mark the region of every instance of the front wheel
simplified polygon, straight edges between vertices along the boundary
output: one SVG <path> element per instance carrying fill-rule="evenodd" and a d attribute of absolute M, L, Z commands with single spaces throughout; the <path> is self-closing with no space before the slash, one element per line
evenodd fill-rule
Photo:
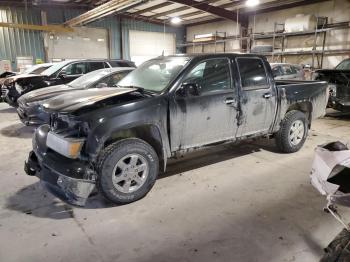
<path fill-rule="evenodd" d="M 125 204 L 133 202 L 142 198 L 150 191 L 154 184 L 158 175 L 159 167 L 159 162 L 158 157 L 154 149 L 147 143 L 142 140 L 132 138 L 134 139 L 126 139 L 116 142 L 104 149 L 99 158 L 98 167 L 98 173 L 97 186 L 104 197 L 117 204 Z"/>
<path fill-rule="evenodd" d="M 280 151 L 287 153 L 291 153 L 299 151 L 305 142 L 307 136 L 308 130 L 308 124 L 307 119 L 304 113 L 296 110 L 292 110 L 287 113 L 282 121 L 280 126 L 280 130 L 276 134 L 275 138 L 276 140 L 276 144 Z"/>

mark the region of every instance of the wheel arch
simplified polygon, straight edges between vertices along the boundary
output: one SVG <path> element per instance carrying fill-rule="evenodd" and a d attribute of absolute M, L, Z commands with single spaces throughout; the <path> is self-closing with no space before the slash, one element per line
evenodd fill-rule
<path fill-rule="evenodd" d="M 312 116 L 313 107 L 311 102 L 309 101 L 305 101 L 301 102 L 298 102 L 293 104 L 289 106 L 286 112 L 287 113 L 293 110 L 295 110 L 303 112 L 305 114 L 308 121 L 308 126 L 309 130 L 311 128 Z"/>
<path fill-rule="evenodd" d="M 104 141 L 103 149 L 114 143 L 123 139 L 132 138 L 137 138 L 142 140 L 146 142 L 153 147 L 158 156 L 159 160 L 159 166 L 163 166 L 165 171 L 166 161 L 167 157 L 166 157 L 163 145 L 161 133 L 159 129 L 156 125 L 150 124 L 143 124 L 145 125 L 136 126 L 118 130 L 113 131 L 108 138 Z"/>

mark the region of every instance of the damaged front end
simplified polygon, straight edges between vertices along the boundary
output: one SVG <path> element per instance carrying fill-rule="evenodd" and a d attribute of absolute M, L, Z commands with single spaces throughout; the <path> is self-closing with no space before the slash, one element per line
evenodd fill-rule
<path fill-rule="evenodd" d="M 82 131 L 79 127 L 69 128 L 71 124 L 62 120 L 60 117 L 51 122 L 51 126 L 47 125 L 40 126 L 35 132 L 33 138 L 33 151 L 30 152 L 28 159 L 25 163 L 25 172 L 31 176 L 37 176 L 48 190 L 50 192 L 62 200 L 71 204 L 80 206 L 84 206 L 89 196 L 95 187 L 96 175 L 93 167 L 85 157 L 79 155 L 84 142 L 84 138 L 80 136 Z"/>

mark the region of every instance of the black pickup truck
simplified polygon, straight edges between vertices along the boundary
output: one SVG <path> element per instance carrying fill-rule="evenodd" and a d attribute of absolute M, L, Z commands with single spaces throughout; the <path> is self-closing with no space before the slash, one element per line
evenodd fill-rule
<path fill-rule="evenodd" d="M 333 69 L 327 69 L 317 70 L 314 75 L 315 80 L 323 81 L 327 81 L 330 85 L 329 84 L 330 93 L 328 106 L 338 111 L 346 113 L 350 113 L 350 59 L 344 60 L 338 65 Z"/>
<path fill-rule="evenodd" d="M 203 55 L 161 57 L 147 61 L 120 81 L 118 89 L 104 88 L 96 90 L 82 90 L 59 96 L 45 102 L 42 107 L 51 113 L 50 125 L 43 125 L 36 130 L 33 139 L 33 148 L 25 165 L 26 174 L 38 176 L 51 192 L 72 204 L 84 205 L 89 195 L 95 187 L 108 199 L 117 204 L 123 204 L 135 201 L 146 195 L 152 187 L 160 171 L 165 171 L 167 159 L 205 146 L 255 137 L 274 137 L 281 152 L 290 153 L 298 151 L 303 145 L 312 121 L 324 115 L 327 102 L 327 82 L 295 81 L 275 82 L 268 62 L 264 56 L 237 54 L 209 54 Z"/>

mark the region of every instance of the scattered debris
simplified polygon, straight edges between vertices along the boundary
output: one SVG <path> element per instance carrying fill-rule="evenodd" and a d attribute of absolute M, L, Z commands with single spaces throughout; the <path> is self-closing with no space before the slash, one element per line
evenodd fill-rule
<path fill-rule="evenodd" d="M 344 206 L 350 207 L 350 150 L 346 145 L 338 141 L 319 146 L 316 148 L 314 161 L 312 166 L 311 179 L 312 185 L 323 195 L 327 196 L 327 204 L 324 210 L 332 215 L 336 220 L 342 224 L 344 228 L 328 246 L 325 250 L 325 254 L 321 260 L 322 261 L 332 261 L 336 262 L 345 261 L 350 261 L 350 254 L 349 250 L 350 242 L 350 228 L 338 212 L 336 204 Z"/>

